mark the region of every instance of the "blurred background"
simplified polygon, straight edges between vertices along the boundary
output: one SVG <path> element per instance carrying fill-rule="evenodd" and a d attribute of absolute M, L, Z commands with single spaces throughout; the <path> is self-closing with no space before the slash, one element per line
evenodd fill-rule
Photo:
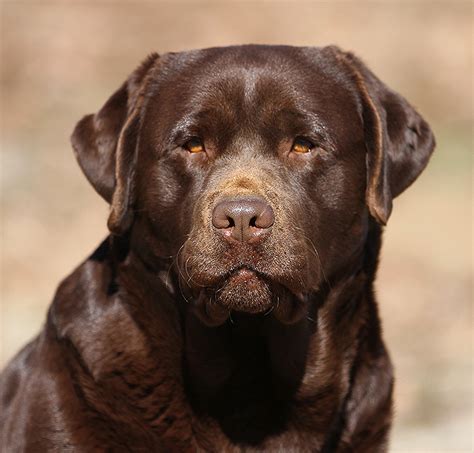
<path fill-rule="evenodd" d="M 396 412 L 391 452 L 472 452 L 473 421 L 472 248 L 473 5 L 470 1 L 328 2 L 226 2 L 176 2 L 88 1 L 8 1 L 1 4 L 1 222 L 1 368 L 21 346 L 39 331 L 58 282 L 85 258 L 106 234 L 107 206 L 87 183 L 76 163 L 68 140 L 75 124 L 84 114 L 96 111 L 142 59 L 151 51 L 163 52 L 240 43 L 268 43 L 319 46 L 334 43 L 361 56 L 380 78 L 414 104 L 434 128 L 438 146 L 429 166 L 413 186 L 396 200 L 386 232 L 377 287 L 386 341 L 396 367 Z"/>

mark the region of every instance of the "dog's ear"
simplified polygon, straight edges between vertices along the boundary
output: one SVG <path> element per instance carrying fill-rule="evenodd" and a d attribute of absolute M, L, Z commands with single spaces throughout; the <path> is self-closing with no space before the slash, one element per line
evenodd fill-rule
<path fill-rule="evenodd" d="M 97 113 L 85 116 L 76 126 L 71 137 L 71 142 L 77 159 L 82 170 L 89 181 L 95 189 L 111 206 L 108 224 L 110 231 L 116 234 L 122 234 L 130 227 L 133 219 L 132 210 L 132 205 L 134 201 L 134 175 L 137 147 L 137 138 L 140 125 L 141 107 L 143 100 L 143 94 L 150 72 L 159 58 L 157 54 L 152 54 L 135 70 L 118 90 L 114 93 Z"/>
<path fill-rule="evenodd" d="M 400 95 L 390 89 L 369 70 L 357 57 L 350 53 L 345 53 L 336 48 L 339 57 L 349 70 L 360 94 L 362 105 L 362 113 L 367 151 L 367 178 L 366 201 L 370 214 L 381 224 L 386 225 L 392 209 L 392 199 L 405 190 L 419 175 L 426 166 L 435 146 L 434 136 L 428 124 L 414 108 Z"/>

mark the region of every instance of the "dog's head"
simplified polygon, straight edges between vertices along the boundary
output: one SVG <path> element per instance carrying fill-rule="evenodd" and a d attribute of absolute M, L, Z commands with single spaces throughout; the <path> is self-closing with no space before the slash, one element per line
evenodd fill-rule
<path fill-rule="evenodd" d="M 149 56 L 96 114 L 86 116 L 77 125 L 71 140 L 82 170 L 97 192 L 111 204 L 108 228 L 118 236 L 130 231 L 154 257 L 177 256 L 177 268 L 183 283 L 198 301 L 203 301 L 208 315 L 235 310 L 253 313 L 265 311 L 290 299 L 300 300 L 362 252 L 370 218 L 384 225 L 390 216 L 393 198 L 406 189 L 424 168 L 435 145 L 430 127 L 405 99 L 385 86 L 358 58 L 337 48 L 298 48 L 282 46 L 242 46 Z"/>

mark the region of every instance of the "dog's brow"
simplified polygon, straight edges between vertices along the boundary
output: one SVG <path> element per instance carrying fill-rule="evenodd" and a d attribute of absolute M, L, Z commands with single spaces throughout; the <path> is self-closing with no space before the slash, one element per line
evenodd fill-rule
<path fill-rule="evenodd" d="M 304 127 L 308 129 L 308 133 L 321 141 L 324 146 L 330 150 L 335 150 L 335 144 L 332 138 L 329 130 L 321 116 L 316 113 L 309 110 L 303 110 L 295 111 L 283 110 L 282 112 L 285 116 L 289 116 L 296 123 L 300 123 L 304 125 Z"/>
<path fill-rule="evenodd" d="M 184 135 L 191 133 L 197 129 L 196 116 L 195 112 L 182 117 L 174 126 L 171 131 L 169 135 L 169 139 L 168 141 L 170 144 L 175 142 Z"/>
<path fill-rule="evenodd" d="M 299 125 L 304 128 L 303 134 L 308 134 L 310 138 L 317 139 L 329 150 L 335 149 L 335 145 L 327 126 L 319 115 L 309 110 L 296 110 L 282 109 L 276 115 L 284 118 L 289 122 Z M 208 112 L 203 111 L 191 112 L 182 117 L 173 127 L 169 135 L 168 144 L 170 145 L 175 143 L 187 136 L 194 135 L 199 135 L 199 119 L 203 119 Z"/>

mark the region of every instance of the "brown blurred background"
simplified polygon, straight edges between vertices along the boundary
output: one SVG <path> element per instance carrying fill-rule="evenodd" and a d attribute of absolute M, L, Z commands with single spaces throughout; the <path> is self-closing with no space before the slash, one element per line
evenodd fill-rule
<path fill-rule="evenodd" d="M 153 50 L 161 52 L 240 43 L 278 43 L 298 45 L 338 44 L 359 54 L 382 79 L 409 99 L 433 126 L 439 144 L 428 168 L 411 188 L 397 200 L 387 229 L 377 285 L 386 339 L 396 367 L 396 419 L 392 439 L 392 452 L 473 451 L 472 332 L 471 284 L 472 280 L 472 108 L 473 16 L 472 3 L 460 1 L 340 2 L 143 2 L 85 1 L 2 2 L 1 57 L 1 165 L 2 199 L 1 366 L 39 330 L 58 282 L 92 251 L 106 233 L 107 206 L 91 189 L 77 166 L 69 142 L 70 132 L 83 114 L 96 111 L 141 59 Z"/>

